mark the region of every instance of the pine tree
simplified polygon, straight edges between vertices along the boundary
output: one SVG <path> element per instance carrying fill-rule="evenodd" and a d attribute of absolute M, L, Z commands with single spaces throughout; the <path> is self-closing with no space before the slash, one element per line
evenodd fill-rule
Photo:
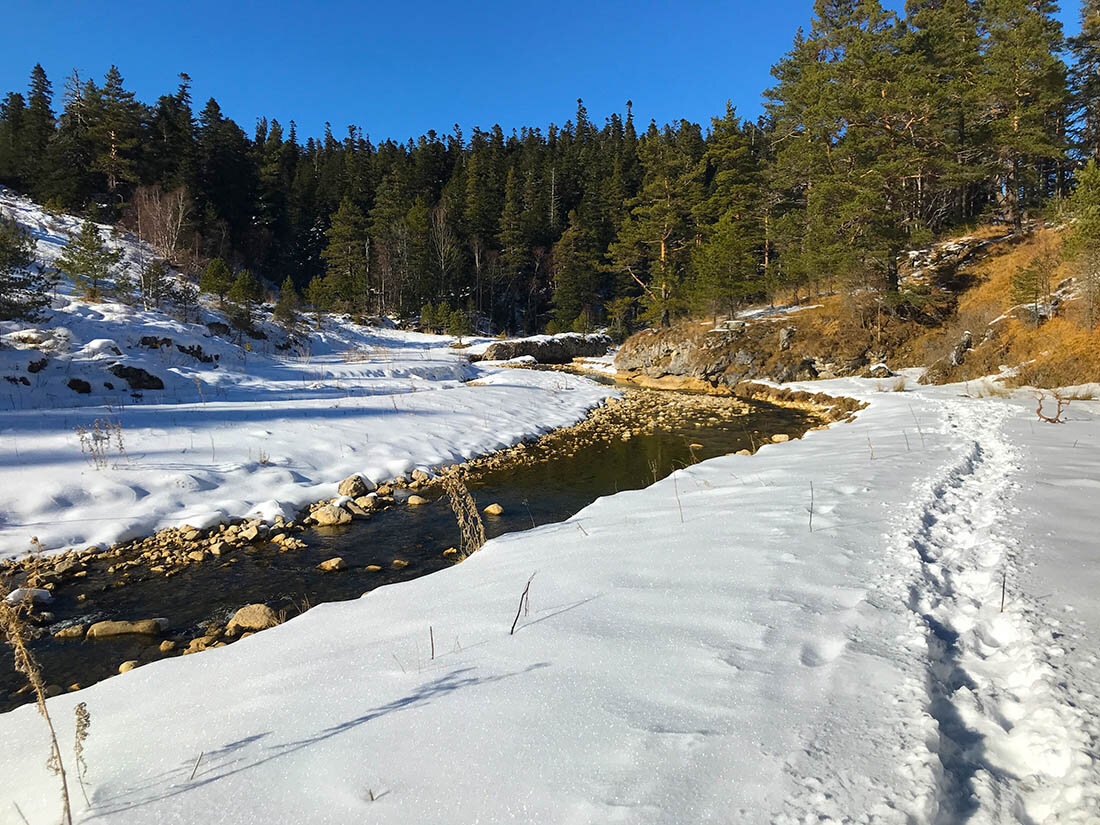
<path fill-rule="evenodd" d="M 1095 159 L 1091 159 L 1077 175 L 1077 186 L 1070 200 L 1070 213 L 1074 219 L 1066 245 L 1067 257 L 1080 285 L 1080 295 L 1084 310 L 1084 320 L 1089 327 L 1095 327 L 1100 320 L 1100 167 Z"/>
<path fill-rule="evenodd" d="M 553 249 L 553 314 L 558 326 L 568 328 L 583 314 L 593 315 L 598 296 L 600 273 L 600 263 L 594 234 L 581 222 L 575 210 L 568 214 L 568 227 Z"/>
<path fill-rule="evenodd" d="M 369 285 L 367 279 L 367 253 L 368 235 L 365 218 L 357 206 L 349 198 L 344 198 L 332 218 L 331 225 L 325 234 L 328 242 L 322 253 L 327 265 L 327 278 L 332 296 L 346 311 L 361 311 L 366 308 L 369 298 Z"/>
<path fill-rule="evenodd" d="M 994 115 L 991 125 L 991 151 L 999 173 L 1006 215 L 1016 226 L 1020 225 L 1024 208 L 1037 204 L 1052 192 L 1049 182 L 1041 180 L 1035 160 L 1060 158 L 1065 150 L 1061 130 L 1066 114 L 1066 68 L 1058 56 L 1062 43 L 1061 25 L 1052 15 L 1056 7 L 1050 0 L 990 0 L 983 7 L 983 22 L 986 28 L 985 69 L 981 91 L 985 104 Z"/>
<path fill-rule="evenodd" d="M 292 280 L 288 277 L 283 280 L 274 309 L 274 319 L 287 330 L 293 329 L 297 324 L 297 312 L 300 303 L 297 291 Z"/>
<path fill-rule="evenodd" d="M 630 211 L 619 228 L 617 239 L 609 250 L 613 270 L 630 278 L 642 291 L 641 300 L 649 320 L 668 326 L 673 313 L 678 313 L 684 306 L 683 284 L 687 252 L 692 235 L 690 215 L 699 198 L 698 180 L 691 174 L 694 160 L 677 146 L 672 133 L 660 134 L 652 123 L 650 129 L 638 148 L 645 171 L 641 191 L 631 203 Z"/>
<path fill-rule="evenodd" d="M 263 297 L 263 289 L 257 278 L 248 269 L 242 269 L 237 275 L 227 295 L 230 308 L 230 317 L 234 326 L 241 330 L 252 330 L 258 306 Z"/>
<path fill-rule="evenodd" d="M 227 295 L 233 286 L 234 278 L 230 269 L 226 262 L 220 257 L 211 260 L 200 277 L 199 285 L 200 291 L 218 296 L 219 304 L 224 307 Z"/>
<path fill-rule="evenodd" d="M 144 308 L 149 309 L 159 308 L 174 294 L 172 281 L 169 275 L 167 263 L 159 259 L 154 259 L 141 270 L 138 282 L 138 288 Z"/>
<path fill-rule="evenodd" d="M 82 223 L 79 235 L 71 239 L 55 262 L 57 269 L 73 280 L 74 284 L 81 289 L 86 300 L 96 302 L 101 299 L 104 282 L 108 279 L 113 268 L 121 259 L 121 250 L 110 250 L 104 243 L 98 226 L 90 220 L 86 220 Z"/>
<path fill-rule="evenodd" d="M 0 320 L 34 320 L 39 316 L 41 309 L 49 304 L 46 280 L 41 269 L 34 261 L 35 245 L 32 238 L 13 221 L 0 218 Z"/>
<path fill-rule="evenodd" d="M 116 66 L 112 65 L 105 76 L 98 100 L 98 109 L 93 119 L 89 134 L 95 146 L 96 153 L 91 169 L 102 174 L 108 192 L 114 194 L 123 186 L 137 181 L 136 155 L 140 132 L 142 108 L 136 101 L 133 93 L 124 88 L 121 74 Z"/>
<path fill-rule="evenodd" d="M 23 119 L 23 145 L 21 151 L 23 166 L 21 174 L 22 181 L 33 190 L 37 190 L 45 175 L 46 168 L 44 163 L 47 147 L 53 134 L 55 122 L 52 106 L 52 86 L 41 64 L 36 64 L 31 72 L 26 109 Z"/>
<path fill-rule="evenodd" d="M 315 276 L 309 283 L 307 289 L 307 297 L 314 314 L 316 327 L 320 329 L 322 322 L 322 314 L 328 307 L 330 301 L 326 282 L 321 276 Z"/>
<path fill-rule="evenodd" d="M 1074 63 L 1071 74 L 1071 85 L 1075 115 L 1074 136 L 1077 150 L 1086 158 L 1100 159 L 1100 0 L 1083 0 L 1081 7 L 1081 32 L 1069 40 L 1074 58 Z"/>

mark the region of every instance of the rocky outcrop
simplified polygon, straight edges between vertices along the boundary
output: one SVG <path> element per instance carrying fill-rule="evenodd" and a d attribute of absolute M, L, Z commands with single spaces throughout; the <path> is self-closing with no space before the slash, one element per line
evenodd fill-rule
<path fill-rule="evenodd" d="M 734 319 L 718 325 L 698 322 L 683 323 L 667 329 L 649 329 L 634 335 L 621 346 L 615 360 L 616 369 L 627 377 L 638 377 L 647 386 L 669 375 L 705 383 L 713 387 L 732 387 L 744 381 L 764 378 L 781 382 L 796 380 L 811 380 L 818 377 L 846 373 L 830 359 L 809 356 L 793 345 L 798 339 L 796 326 L 786 326 L 777 330 L 772 322 L 750 323 Z M 852 363 L 848 373 L 866 364 L 866 357 L 862 356 Z"/>
<path fill-rule="evenodd" d="M 552 336 L 537 336 L 529 338 L 496 342 L 490 345 L 482 356 L 482 360 L 508 360 L 519 357 L 528 356 L 535 358 L 538 363 L 547 364 L 566 364 L 578 357 L 591 357 L 606 354 L 613 342 L 609 336 L 601 334 L 582 335 L 575 332 Z"/>
<path fill-rule="evenodd" d="M 122 364 L 116 364 L 108 368 L 108 372 L 126 381 L 132 390 L 159 390 L 164 388 L 163 380 L 141 368 Z"/>

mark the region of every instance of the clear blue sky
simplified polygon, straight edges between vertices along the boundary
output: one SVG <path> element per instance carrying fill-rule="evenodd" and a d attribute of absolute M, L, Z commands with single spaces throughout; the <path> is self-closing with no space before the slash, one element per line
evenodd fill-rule
<path fill-rule="evenodd" d="M 178 72 L 191 74 L 196 112 L 211 95 L 250 134 L 258 116 L 297 121 L 300 138 L 320 134 L 327 119 L 339 138 L 353 122 L 375 139 L 415 137 L 433 128 L 445 134 L 457 121 L 468 135 L 472 127 L 561 124 L 574 115 L 576 97 L 583 97 L 591 119 L 599 124 L 631 98 L 638 123 L 684 118 L 705 124 L 731 99 L 742 115 L 753 117 L 760 112 L 760 94 L 770 83 L 769 67 L 789 48 L 796 29 L 810 20 L 812 0 L 640 2 L 601 0 L 532 3 L 521 0 L 467 3 L 331 0 L 300 2 L 238 0 L 109 4 L 79 0 L 64 2 L 7 0 L 0 16 L 8 33 L 0 57 L 0 92 L 25 89 L 30 67 L 41 61 L 54 85 L 58 109 L 64 78 L 76 67 L 83 77 L 101 77 L 111 63 L 119 65 L 127 84 L 145 103 L 176 89 Z M 1068 0 L 1061 14 L 1068 33 L 1076 31 L 1080 0 Z M 888 5 L 900 8 L 904 0 L 888 0 Z"/>

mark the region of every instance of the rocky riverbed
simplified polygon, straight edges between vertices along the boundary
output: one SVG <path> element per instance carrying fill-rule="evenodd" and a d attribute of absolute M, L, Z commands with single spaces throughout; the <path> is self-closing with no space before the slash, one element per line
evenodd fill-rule
<path fill-rule="evenodd" d="M 39 593 L 28 619 L 32 647 L 43 648 L 46 680 L 52 693 L 75 689 L 104 676 L 168 656 L 185 655 L 228 644 L 290 618 L 320 600 L 354 597 L 375 586 L 427 573 L 455 562 L 457 539 L 446 539 L 444 526 L 455 527 L 438 481 L 443 472 L 457 474 L 481 499 L 490 535 L 568 516 L 588 500 L 616 489 L 643 486 L 679 465 L 726 452 L 752 452 L 766 441 L 781 441 L 850 414 L 850 406 L 831 398 L 794 394 L 759 386 L 742 388 L 743 396 L 628 388 L 577 424 L 452 467 L 426 467 L 380 483 L 354 475 L 343 481 L 336 498 L 316 503 L 291 520 L 238 519 L 206 528 L 183 526 L 103 549 L 94 548 L 6 563 L 0 574 L 10 588 L 21 586 Z M 30 699 L 18 676 L 0 672 L 1 709 Z M 612 479 L 606 474 L 597 482 L 577 477 L 612 454 L 632 459 Z M 240 596 L 233 608 L 232 598 L 212 599 L 222 585 Z M 764 402 L 781 404 L 790 417 L 780 421 Z M 366 552 L 361 541 L 347 542 L 345 535 L 376 539 Z M 544 512 L 540 497 L 564 500 Z M 486 494 L 505 500 L 505 509 L 492 500 L 486 508 Z M 522 494 L 513 494 L 512 483 L 526 485 Z M 433 542 L 420 540 L 433 531 L 441 536 Z M 299 594 L 287 582 L 302 581 Z M 527 511 L 522 521 L 514 520 L 521 507 Z M 767 416 L 767 430 L 761 430 L 761 415 Z"/>

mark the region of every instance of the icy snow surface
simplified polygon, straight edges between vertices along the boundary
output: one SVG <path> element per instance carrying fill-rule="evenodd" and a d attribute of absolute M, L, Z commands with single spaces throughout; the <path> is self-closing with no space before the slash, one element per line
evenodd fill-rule
<path fill-rule="evenodd" d="M 94 722 L 88 748 L 90 808 L 80 801 L 80 822 L 141 823 L 381 822 L 1082 823 L 1098 821 L 1096 587 L 1093 508 L 1100 475 L 1095 402 L 1073 402 L 1065 425 L 1038 423 L 1033 401 L 965 398 L 961 386 L 875 393 L 874 382 L 852 379 L 801 385 L 865 398 L 871 404 L 856 420 L 794 441 L 694 465 L 646 489 L 602 498 L 565 523 L 500 537 L 460 566 L 373 592 L 356 601 L 322 605 L 284 625 L 220 650 L 154 663 L 49 703 L 64 742 L 71 740 L 72 705 L 86 701 Z M 30 705 L 0 717 L 0 775 L 17 778 L 0 790 L 0 817 L 20 806 L 32 821 L 48 821 L 58 807 L 41 720 Z M 509 636 L 521 591 L 531 578 L 530 602 Z"/>

